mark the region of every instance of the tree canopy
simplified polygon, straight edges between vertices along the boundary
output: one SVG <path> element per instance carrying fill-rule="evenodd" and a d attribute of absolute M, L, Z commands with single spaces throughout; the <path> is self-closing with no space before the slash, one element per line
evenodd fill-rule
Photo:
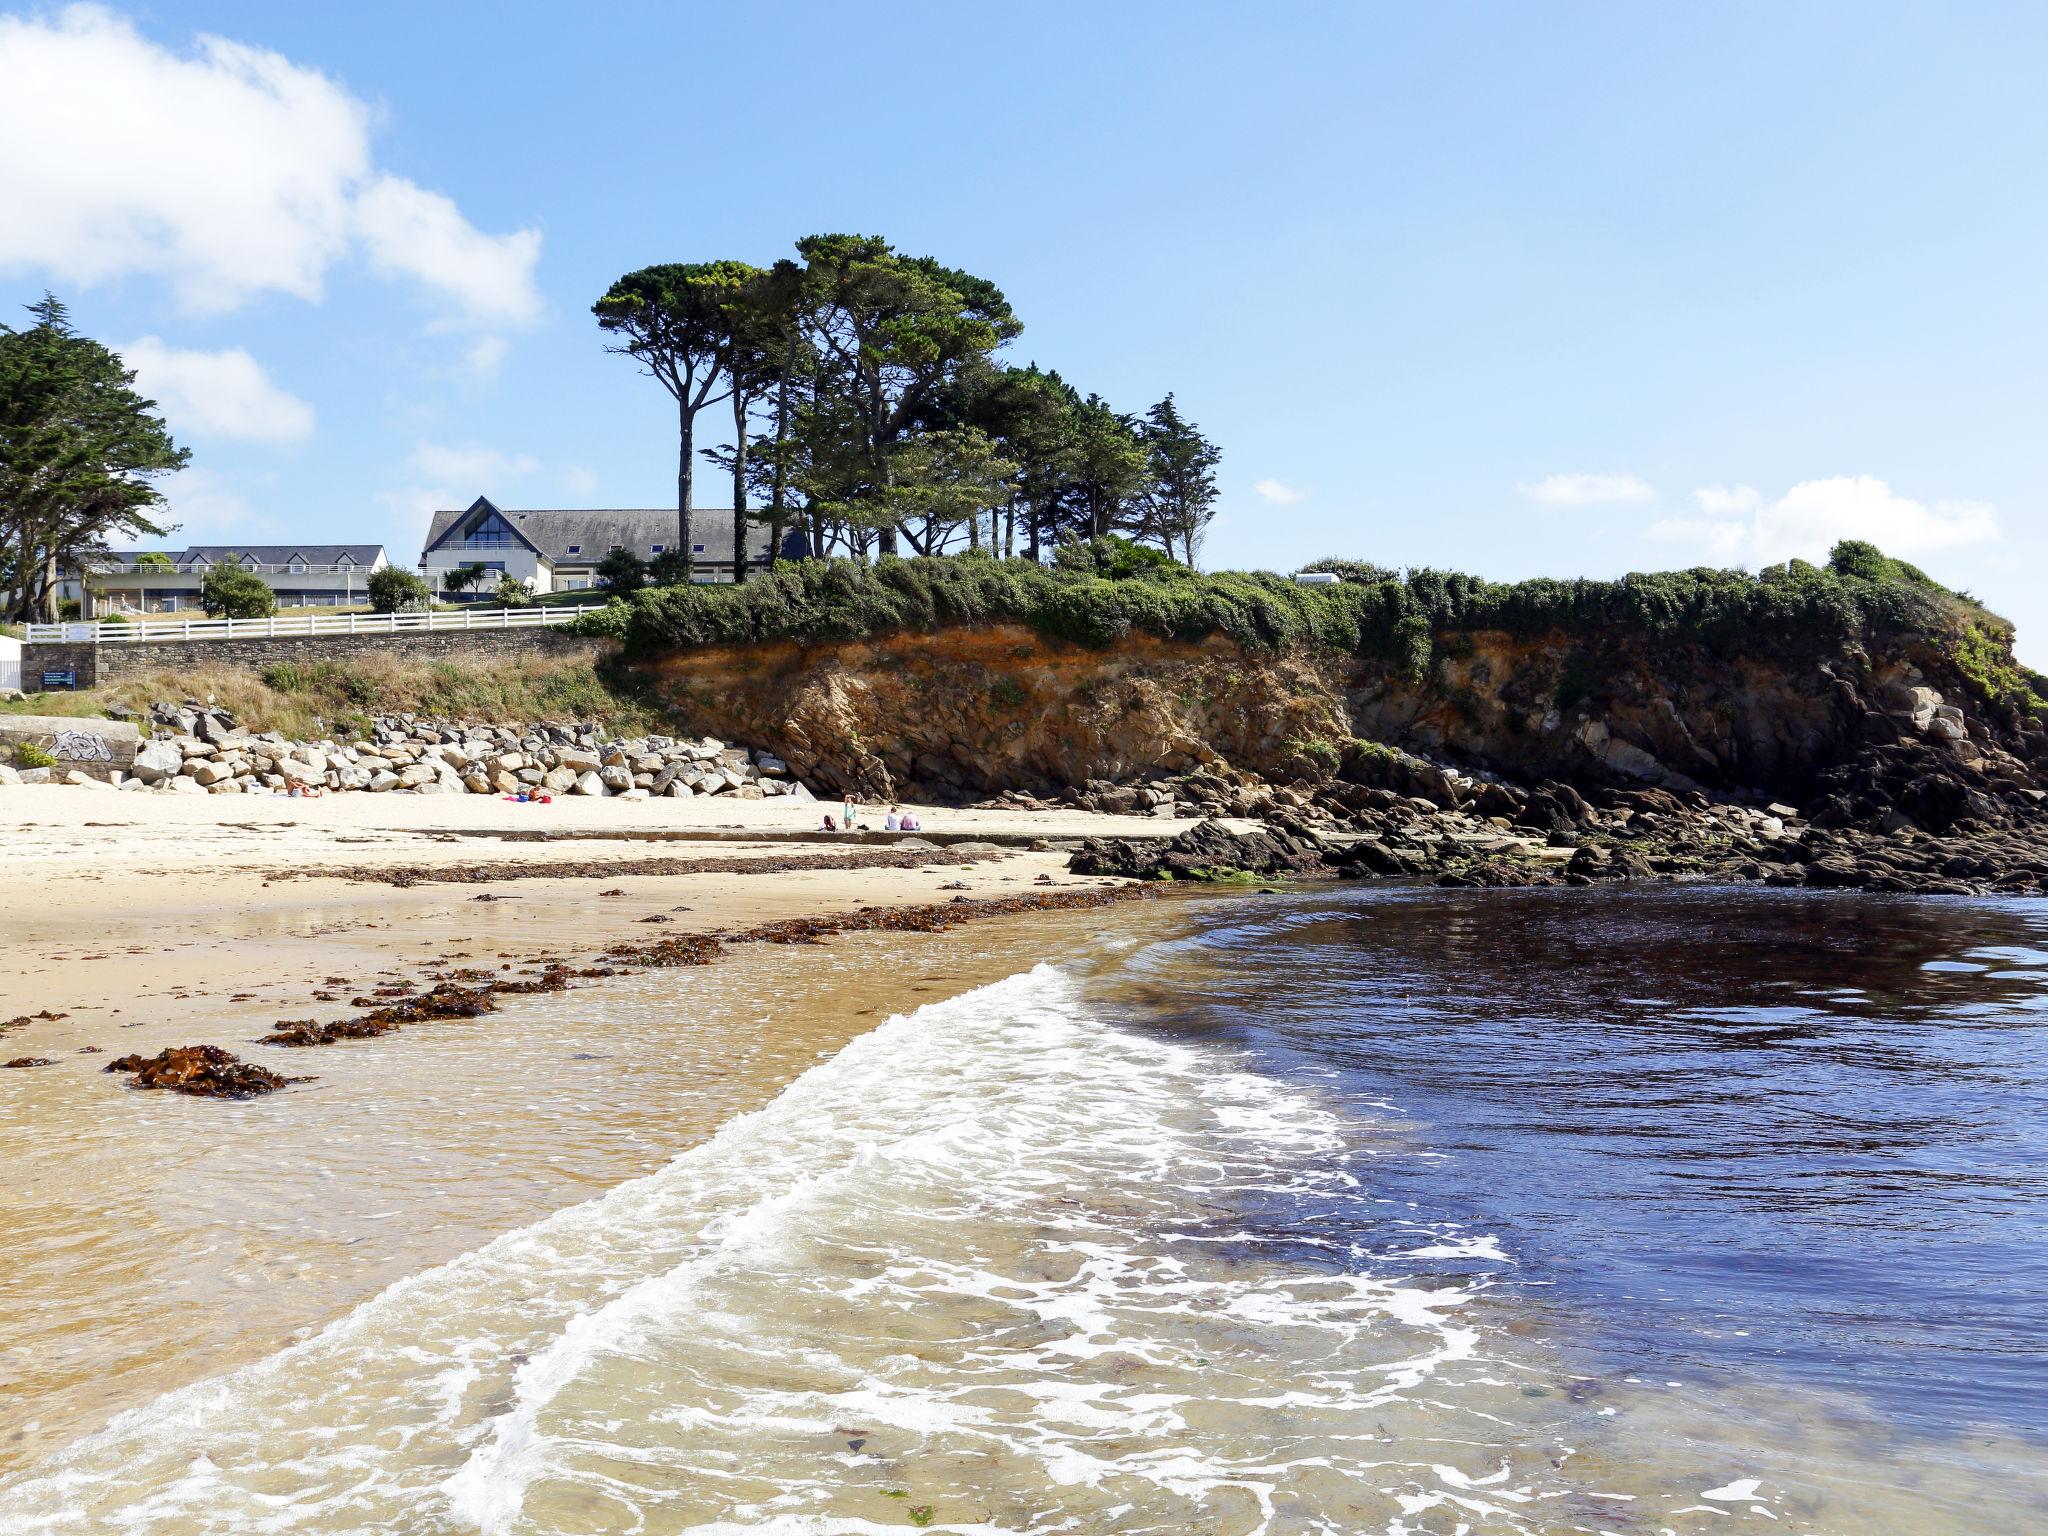
<path fill-rule="evenodd" d="M 60 569 L 84 567 L 105 556 L 110 540 L 162 535 L 170 530 L 155 516 L 163 498 L 154 478 L 183 467 L 190 455 L 174 443 L 154 403 L 133 389 L 135 377 L 114 351 L 74 330 L 62 303 L 49 294 L 28 309 L 34 323 L 21 329 L 0 324 L 0 544 L 5 546 L 9 617 L 26 620 L 53 618 Z"/>
<path fill-rule="evenodd" d="M 812 553 L 936 555 L 963 547 L 1003 554 L 1043 558 L 1065 539 L 1139 538 L 1192 565 L 1215 505 L 1218 448 L 1181 414 L 1171 393 L 1140 417 L 1035 365 L 1008 367 L 998 355 L 1024 329 L 1004 293 L 988 279 L 928 257 L 905 254 L 877 235 L 823 234 L 797 240 L 796 256 L 763 268 L 738 259 L 653 266 L 623 276 L 593 307 L 601 326 L 676 398 L 683 462 L 690 458 L 697 411 L 720 400 L 731 403 L 732 441 L 703 455 L 733 479 L 735 579 L 745 580 L 749 529 L 767 524 L 770 561 L 779 558 L 793 526 Z M 690 471 L 681 461 L 678 478 L 680 545 L 689 552 Z M 658 585 L 692 575 L 687 553 L 679 571 L 652 571 Z"/>

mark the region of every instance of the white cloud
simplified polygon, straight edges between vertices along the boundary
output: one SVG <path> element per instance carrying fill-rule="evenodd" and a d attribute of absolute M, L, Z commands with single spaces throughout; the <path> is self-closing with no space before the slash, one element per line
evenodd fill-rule
<path fill-rule="evenodd" d="M 433 511 L 467 506 L 481 493 L 503 504 L 507 487 L 535 475 L 542 466 L 531 454 L 509 453 L 476 443 L 447 444 L 421 440 L 409 456 L 403 484 L 375 493 L 374 500 L 396 517 L 404 531 L 393 535 L 402 542 L 410 538 L 417 548 Z"/>
<path fill-rule="evenodd" d="M 542 238 L 536 229 L 503 236 L 486 235 L 467 222 L 450 198 L 396 177 L 383 174 L 361 191 L 355 204 L 356 226 L 375 270 L 409 276 L 440 292 L 477 317 L 523 323 L 537 317 L 540 301 L 531 279 Z"/>
<path fill-rule="evenodd" d="M 1575 472 L 1553 474 L 1534 484 L 1523 484 L 1518 488 L 1524 496 L 1541 504 L 1563 506 L 1648 502 L 1656 500 L 1656 490 L 1643 480 L 1632 474 Z"/>
<path fill-rule="evenodd" d="M 443 444 L 423 441 L 417 444 L 411 456 L 411 465 L 422 474 L 439 481 L 473 485 L 478 488 L 464 498 L 464 505 L 477 494 L 493 495 L 495 486 L 533 474 L 539 467 L 538 461 L 530 454 L 505 452 L 478 444 Z"/>
<path fill-rule="evenodd" d="M 1704 517 L 1715 519 L 1741 518 L 1756 512 L 1763 504 L 1764 498 L 1761 492 L 1754 487 L 1745 484 L 1728 487 L 1701 487 L 1694 490 L 1692 497 Z"/>
<path fill-rule="evenodd" d="M 584 466 L 570 466 L 561 472 L 561 482 L 568 491 L 579 499 L 588 499 L 596 492 L 600 479 L 595 472 Z"/>
<path fill-rule="evenodd" d="M 446 197 L 379 170 L 372 161 L 373 110 L 331 77 L 263 49 L 204 35 L 183 55 L 147 40 L 124 18 L 97 6 L 75 5 L 50 17 L 0 16 L 0 209 L 0 269 L 34 270 L 86 284 L 132 275 L 160 277 L 196 310 L 224 311 L 270 291 L 318 302 L 330 267 L 356 253 L 381 272 L 414 279 L 466 321 L 498 324 L 530 321 L 541 307 L 532 276 L 541 238 L 534 229 L 496 236 L 475 229 Z"/>
<path fill-rule="evenodd" d="M 138 389 L 159 402 L 174 437 L 188 434 L 278 443 L 301 441 L 314 430 L 313 406 L 276 385 L 259 362 L 242 348 L 211 352 L 173 348 L 154 336 L 144 336 L 120 350 L 125 362 L 138 373 Z"/>
<path fill-rule="evenodd" d="M 1690 546 L 1713 559 L 1757 565 L 1774 564 L 1790 558 L 1822 560 L 1837 540 L 1866 539 L 1894 556 L 1915 557 L 1996 541 L 2002 534 L 1996 508 L 1977 501 L 1938 501 L 1931 506 L 1896 494 L 1886 482 L 1869 476 L 1839 476 L 1798 483 L 1774 502 L 1750 487 L 1703 487 L 1693 494 L 1702 516 L 1662 519 L 1650 526 L 1649 536 L 1663 542 Z"/>
<path fill-rule="evenodd" d="M 1263 500 L 1273 505 L 1286 506 L 1298 504 L 1306 499 L 1307 492 L 1275 479 L 1267 478 L 1255 482 L 1252 488 L 1254 493 Z"/>
<path fill-rule="evenodd" d="M 465 372 L 478 378 L 487 379 L 494 378 L 509 351 L 509 342 L 501 335 L 485 335 L 470 346 L 465 355 Z"/>

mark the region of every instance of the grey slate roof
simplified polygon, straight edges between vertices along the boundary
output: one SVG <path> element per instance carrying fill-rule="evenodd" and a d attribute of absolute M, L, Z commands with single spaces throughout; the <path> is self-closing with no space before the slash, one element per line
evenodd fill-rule
<path fill-rule="evenodd" d="M 652 557 L 654 544 L 672 550 L 677 545 L 677 513 L 673 507 L 658 509 L 515 509 L 486 504 L 555 566 L 593 565 L 602 560 L 614 544 L 626 547 L 645 560 Z M 703 546 L 699 560 L 730 562 L 733 536 L 733 509 L 698 507 L 692 511 L 692 543 Z M 424 548 L 430 550 L 477 506 L 467 508 L 434 512 Z M 749 550 L 752 557 L 766 557 L 768 533 L 763 525 L 749 529 Z"/>
<path fill-rule="evenodd" d="M 110 563 L 133 564 L 145 553 L 163 553 L 180 566 L 200 557 L 213 564 L 248 557 L 261 564 L 285 564 L 296 556 L 317 567 L 338 564 L 345 554 L 363 567 L 371 566 L 383 553 L 383 546 L 379 544 L 206 544 L 174 549 L 111 551 L 101 558 Z"/>

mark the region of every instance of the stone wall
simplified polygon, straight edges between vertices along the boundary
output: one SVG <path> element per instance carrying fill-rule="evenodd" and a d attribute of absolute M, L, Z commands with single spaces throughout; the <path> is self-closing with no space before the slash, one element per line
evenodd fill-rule
<path fill-rule="evenodd" d="M 22 689 L 31 693 L 41 691 L 43 671 L 74 671 L 78 689 L 96 687 L 98 647 L 88 642 L 24 644 L 21 651 Z"/>
<path fill-rule="evenodd" d="M 23 687 L 36 692 L 44 670 L 76 670 L 80 689 L 117 682 L 129 677 L 212 666 L 257 669 L 285 661 L 303 666 L 367 655 L 386 655 L 404 661 L 509 659 L 542 656 L 590 642 L 553 628 L 446 630 L 356 635 L 249 637 L 105 643 L 36 643 L 23 647 Z"/>

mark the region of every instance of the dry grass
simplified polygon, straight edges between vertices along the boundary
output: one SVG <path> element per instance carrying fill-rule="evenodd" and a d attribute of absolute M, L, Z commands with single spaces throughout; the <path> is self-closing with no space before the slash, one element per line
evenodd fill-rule
<path fill-rule="evenodd" d="M 248 730 L 274 730 L 295 739 L 360 735 L 372 715 L 402 711 L 447 719 L 495 723 L 574 719 L 598 722 L 623 735 L 668 729 L 675 725 L 633 677 L 606 665 L 607 646 L 595 642 L 548 657 L 475 663 L 409 662 L 378 655 L 339 661 L 274 664 L 255 671 L 231 667 L 206 667 L 126 678 L 102 688 L 72 693 L 35 694 L 23 702 L 0 705 L 3 712 L 96 717 L 117 706 L 141 716 L 152 702 L 195 700 L 224 707 Z"/>

